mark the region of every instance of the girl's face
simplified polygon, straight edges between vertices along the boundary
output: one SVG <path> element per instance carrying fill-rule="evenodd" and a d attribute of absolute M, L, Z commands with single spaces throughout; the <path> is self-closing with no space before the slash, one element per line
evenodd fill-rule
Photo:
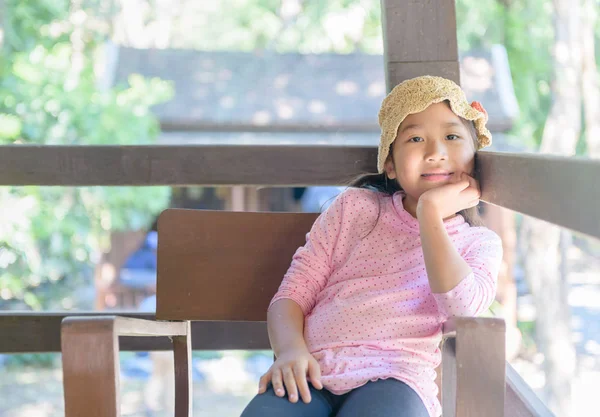
<path fill-rule="evenodd" d="M 452 182 L 460 177 L 463 172 L 473 176 L 475 150 L 474 139 L 468 129 L 457 115 L 453 113 L 448 104 L 443 102 L 431 105 L 422 112 L 407 116 L 400 126 L 395 140 L 393 144 L 393 150 L 385 166 L 387 175 L 391 179 L 396 179 L 406 194 L 405 205 L 407 210 L 414 215 L 419 197 L 427 190 Z"/>

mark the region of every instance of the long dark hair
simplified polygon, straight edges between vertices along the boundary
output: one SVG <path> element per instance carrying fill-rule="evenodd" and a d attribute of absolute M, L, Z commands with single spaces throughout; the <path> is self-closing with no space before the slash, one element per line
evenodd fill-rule
<path fill-rule="evenodd" d="M 388 178 L 387 172 L 380 173 L 367 173 L 359 176 L 352 180 L 348 185 L 349 187 L 370 189 L 376 191 L 389 195 L 394 195 L 396 192 L 403 191 L 397 180 Z M 478 206 L 465 209 L 457 213 L 461 215 L 470 226 L 483 226 L 483 222 L 479 214 Z M 460 118 L 463 123 L 468 130 L 473 140 L 475 149 L 477 149 L 477 133 L 475 128 L 473 122 Z M 478 164 L 477 151 L 475 151 L 474 162 L 474 169 L 473 176 L 479 183 L 480 173 Z M 388 158 L 393 158 L 393 147 L 394 143 L 391 143 L 389 151 Z M 380 211 L 377 220 L 378 222 Z"/>

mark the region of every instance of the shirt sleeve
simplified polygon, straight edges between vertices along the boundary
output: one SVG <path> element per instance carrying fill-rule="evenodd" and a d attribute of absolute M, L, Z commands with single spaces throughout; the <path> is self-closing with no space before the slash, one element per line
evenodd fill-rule
<path fill-rule="evenodd" d="M 336 243 L 341 231 L 344 206 L 344 192 L 334 200 L 334 202 L 316 220 L 306 238 L 306 244 L 298 249 L 293 256 L 291 264 L 277 292 L 271 302 L 269 308 L 277 301 L 281 299 L 290 299 L 296 302 L 301 308 L 305 316 L 311 311 L 316 303 L 318 294 L 323 290 L 332 271 L 332 258 Z"/>
<path fill-rule="evenodd" d="M 447 317 L 460 316 L 477 316 L 486 310 L 492 303 L 495 297 L 498 277 L 503 255 L 502 243 L 499 237 L 489 229 L 485 230 L 469 247 L 463 258 L 471 268 L 472 272 L 462 279 L 457 286 L 445 293 L 434 293 L 433 295 L 441 312 Z"/>

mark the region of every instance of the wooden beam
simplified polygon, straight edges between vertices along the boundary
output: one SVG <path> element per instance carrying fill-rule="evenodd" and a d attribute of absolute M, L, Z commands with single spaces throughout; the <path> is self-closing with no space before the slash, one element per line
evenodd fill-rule
<path fill-rule="evenodd" d="M 297 146 L 229 146 L 197 145 L 193 146 L 0 146 L 0 185 L 18 185 L 78 186 L 93 185 L 113 186 L 124 185 L 147 186 L 161 185 L 178 186 L 194 185 L 215 186 L 230 185 L 271 186 L 342 185 L 361 173 L 375 171 L 376 147 Z M 484 201 L 529 215 L 600 239 L 600 188 L 592 184 L 600 175 L 600 161 L 535 154 L 513 154 L 482 151 L 478 155 Z"/>
<path fill-rule="evenodd" d="M 50 312 L 46 313 L 12 312 L 0 312 L 0 353 L 61 352 L 61 321 L 67 317 L 102 317 L 113 315 L 154 320 L 156 315 L 149 313 L 123 312 Z M 192 323 L 192 349 L 200 350 L 242 349 L 247 350 L 270 349 L 265 322 L 227 322 L 206 321 Z M 151 351 L 172 350 L 172 345 L 167 337 L 122 337 L 120 343 L 121 351 Z"/>
<path fill-rule="evenodd" d="M 200 145 L 166 146 L 48 146 L 20 145 L 20 146 L 0 146 L 0 185 L 94 186 L 107 185 L 114 186 L 131 185 L 138 186 L 161 185 L 181 186 L 194 185 L 260 185 L 283 186 L 324 185 L 343 184 L 359 173 L 376 171 L 376 147 L 302 146 Z"/>
<path fill-rule="evenodd" d="M 548 155 L 530 154 L 513 154 L 480 152 L 478 157 L 481 173 L 482 200 L 500 206 L 594 237 L 600 238 L 600 187 L 596 182 L 600 176 L 600 161 L 580 158 L 568 158 Z"/>
<path fill-rule="evenodd" d="M 404 0 L 382 0 L 382 16 L 386 78 L 388 92 L 396 85 L 407 79 L 422 75 L 436 75 L 451 79 L 458 83 L 460 82 L 456 28 L 455 0 L 432 0 L 428 1 Z"/>

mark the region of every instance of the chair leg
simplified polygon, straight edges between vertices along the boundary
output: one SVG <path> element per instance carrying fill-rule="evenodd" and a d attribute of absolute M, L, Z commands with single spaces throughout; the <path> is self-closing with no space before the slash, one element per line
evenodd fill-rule
<path fill-rule="evenodd" d="M 187 329 L 186 336 L 179 336 L 173 337 L 174 364 L 175 372 L 175 417 L 191 417 L 192 413 L 192 387 L 191 368 L 192 364 L 191 359 L 191 331 L 190 322 L 187 322 Z"/>
<path fill-rule="evenodd" d="M 114 320 L 110 319 L 97 319 L 93 323 L 64 320 L 62 325 L 61 336 L 65 409 L 65 417 L 116 417 L 120 415 L 119 372 L 120 374 L 118 337 L 114 329 Z"/>

